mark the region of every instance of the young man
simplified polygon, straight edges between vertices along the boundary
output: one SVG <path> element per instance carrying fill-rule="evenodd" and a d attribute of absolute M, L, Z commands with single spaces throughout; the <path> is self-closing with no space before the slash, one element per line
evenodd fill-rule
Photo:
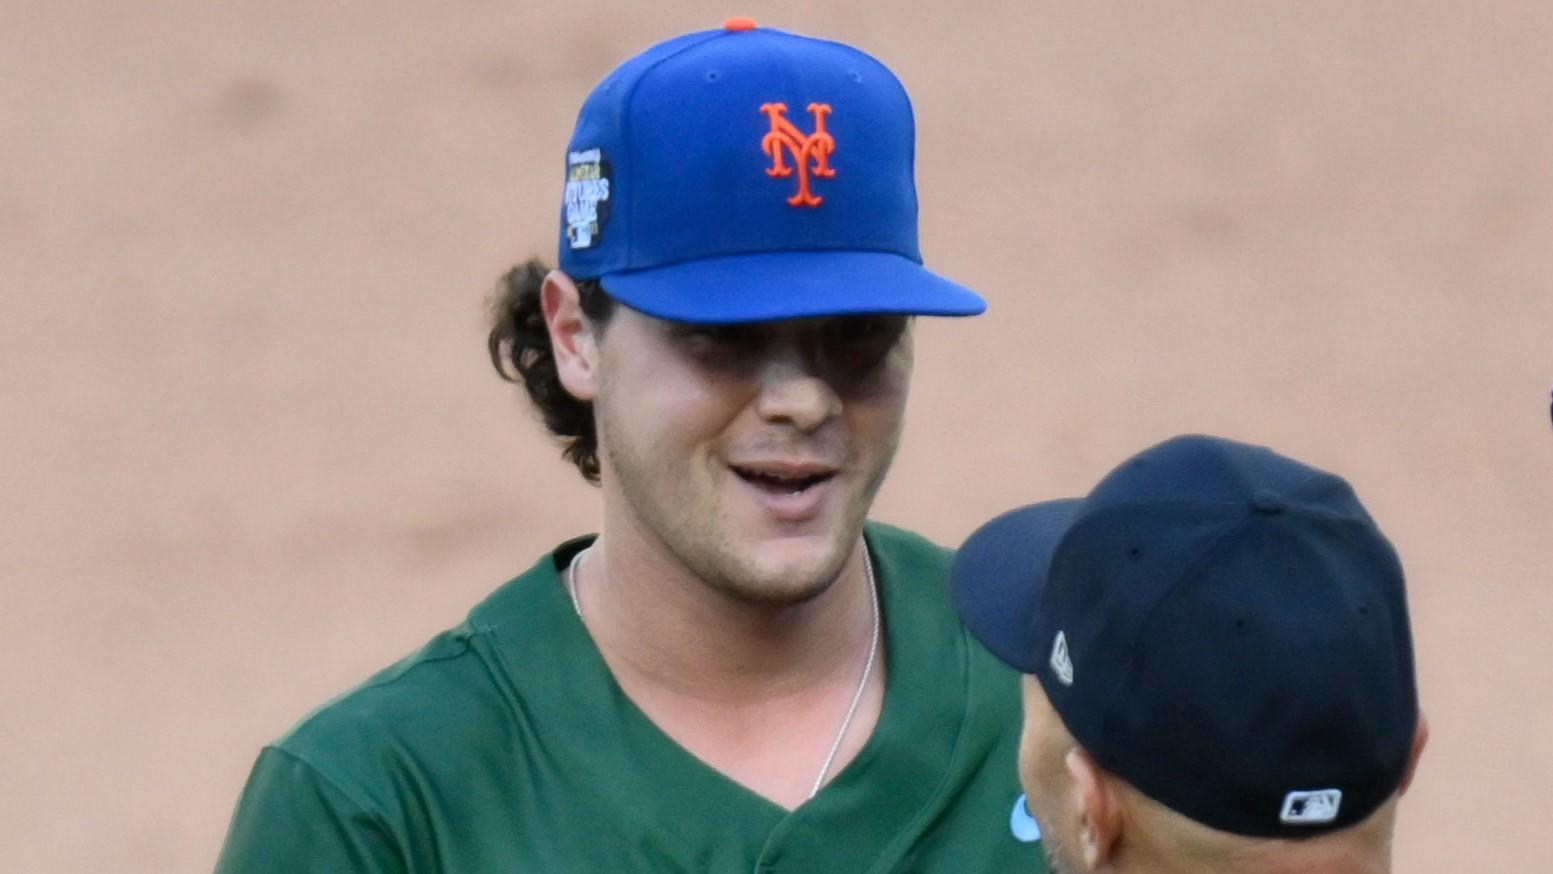
<path fill-rule="evenodd" d="M 896 450 L 912 368 L 911 315 L 973 315 L 985 307 L 978 296 L 923 269 L 917 245 L 911 106 L 887 68 L 851 47 L 758 28 L 739 19 L 656 46 L 618 68 L 587 99 L 566 152 L 559 271 L 530 262 L 509 274 L 489 343 L 493 363 L 523 385 L 581 473 L 603 491 L 601 534 L 566 542 L 474 609 L 467 622 L 308 718 L 261 754 L 238 808 L 218 871 L 999 871 L 1039 869 L 1036 835 L 1007 826 L 1018 795 L 1016 675 L 966 637 L 948 600 L 948 551 L 864 518 Z"/>
<path fill-rule="evenodd" d="M 1428 733 L 1418 707 L 1402 570 L 1391 547 L 1343 480 L 1261 448 L 1214 438 L 1184 436 L 1146 450 L 1112 472 L 1086 498 L 1033 504 L 997 518 L 972 535 L 955 559 L 952 576 L 955 603 L 971 631 L 1004 661 L 1025 673 L 1025 722 L 1019 768 L 1053 873 L 1180 874 L 1388 873 L 1396 802 L 1408 784 Z"/>

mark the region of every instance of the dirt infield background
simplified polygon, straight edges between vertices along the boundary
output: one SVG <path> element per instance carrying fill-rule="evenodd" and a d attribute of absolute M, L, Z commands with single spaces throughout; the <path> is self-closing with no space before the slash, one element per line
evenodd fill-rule
<path fill-rule="evenodd" d="M 1399 828 L 1398 871 L 1553 871 L 1553 596 L 1553 440 L 1547 410 L 1553 371 L 1553 13 L 1545 2 L 1083 3 L 850 4 L 823 12 L 784 4 L 262 3 L 7 2 L 0 31 L 0 436 L 0 846 L 6 870 L 21 872 L 191 872 L 210 869 L 238 789 L 258 748 L 312 706 L 421 642 L 560 539 L 591 528 L 597 506 L 484 360 L 482 300 L 503 268 L 532 252 L 553 253 L 562 150 L 581 97 L 615 63 L 649 42 L 737 15 L 862 44 L 896 68 L 917 103 L 923 246 L 930 265 L 985 292 L 993 309 L 978 321 L 925 323 L 906 445 L 876 514 L 953 544 L 994 512 L 1037 498 L 1077 493 L 1132 450 L 1179 431 L 1209 431 L 1267 443 L 1347 474 L 1398 545 L 1410 575 L 1422 687 L 1435 735 Z"/>

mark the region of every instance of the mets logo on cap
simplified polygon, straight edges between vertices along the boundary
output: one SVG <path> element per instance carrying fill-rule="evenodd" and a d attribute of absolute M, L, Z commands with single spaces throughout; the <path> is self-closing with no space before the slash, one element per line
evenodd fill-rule
<path fill-rule="evenodd" d="M 822 103 L 809 103 L 806 108 L 813 118 L 814 130 L 806 135 L 785 116 L 787 109 L 786 103 L 763 103 L 759 109 L 770 121 L 770 129 L 761 140 L 761 149 L 773 162 L 765 171 L 768 176 L 783 178 L 791 176 L 796 168 L 797 174 L 797 192 L 786 200 L 790 206 L 817 207 L 824 198 L 811 192 L 810 177 L 828 178 L 835 176 L 835 170 L 829 166 L 829 157 L 837 147 L 834 138 L 825 130 L 825 120 L 832 110 L 830 105 Z M 792 166 L 788 165 L 784 156 L 791 156 Z"/>

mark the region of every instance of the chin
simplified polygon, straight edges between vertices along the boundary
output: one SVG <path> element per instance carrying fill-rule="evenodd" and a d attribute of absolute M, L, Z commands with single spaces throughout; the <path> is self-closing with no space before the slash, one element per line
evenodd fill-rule
<path fill-rule="evenodd" d="M 746 601 L 774 606 L 793 606 L 807 602 L 826 591 L 839 576 L 851 551 L 836 544 L 831 538 L 805 537 L 784 539 L 756 547 L 741 564 L 741 571 L 725 586 L 728 592 Z"/>

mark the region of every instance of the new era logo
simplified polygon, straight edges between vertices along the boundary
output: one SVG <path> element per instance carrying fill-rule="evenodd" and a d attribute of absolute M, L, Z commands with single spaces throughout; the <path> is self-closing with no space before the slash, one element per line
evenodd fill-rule
<path fill-rule="evenodd" d="M 1057 679 L 1064 685 L 1069 686 L 1073 685 L 1074 679 L 1074 668 L 1069 654 L 1067 641 L 1064 632 L 1059 631 L 1055 638 L 1050 660 L 1050 665 Z"/>
<path fill-rule="evenodd" d="M 1294 825 L 1316 825 L 1330 823 L 1337 818 L 1343 793 L 1338 789 L 1291 791 L 1285 797 L 1280 817 L 1282 823 Z"/>

